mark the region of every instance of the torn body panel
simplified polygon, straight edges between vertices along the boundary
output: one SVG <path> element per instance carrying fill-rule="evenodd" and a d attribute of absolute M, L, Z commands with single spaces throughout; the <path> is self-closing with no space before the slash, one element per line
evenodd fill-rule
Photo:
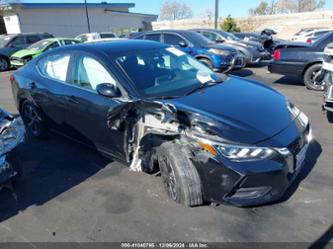
<path fill-rule="evenodd" d="M 17 147 L 24 141 L 25 133 L 23 122 L 20 117 L 16 117 L 12 115 L 7 112 L 0 109 L 0 186 L 1 188 L 5 185 L 16 176 L 20 173 L 16 164 L 17 159 L 15 153 Z"/>

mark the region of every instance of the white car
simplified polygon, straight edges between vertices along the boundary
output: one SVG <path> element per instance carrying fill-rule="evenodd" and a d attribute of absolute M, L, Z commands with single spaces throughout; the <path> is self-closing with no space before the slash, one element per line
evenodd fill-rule
<path fill-rule="evenodd" d="M 292 38 L 293 41 L 310 43 L 311 44 L 320 37 L 328 32 L 332 31 L 332 29 L 304 29 L 294 35 Z"/>
<path fill-rule="evenodd" d="M 88 42 L 98 40 L 104 39 L 117 38 L 117 37 L 114 33 L 110 32 L 103 32 L 97 33 L 99 32 L 96 32 L 92 33 L 87 33 L 81 34 L 75 37 L 75 39 L 77 39 L 81 41 L 82 42 Z"/>

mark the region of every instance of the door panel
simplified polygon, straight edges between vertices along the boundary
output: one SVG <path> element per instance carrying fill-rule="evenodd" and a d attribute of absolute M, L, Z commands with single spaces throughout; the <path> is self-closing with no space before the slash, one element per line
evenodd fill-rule
<path fill-rule="evenodd" d="M 58 54 L 54 55 L 51 55 L 40 60 L 37 65 L 40 72 L 36 74 L 38 76 L 31 79 L 31 82 L 28 82 L 28 87 L 30 87 L 30 91 L 33 98 L 44 114 L 48 122 L 50 127 L 59 131 L 64 132 L 66 131 L 65 116 L 67 101 L 67 95 L 73 87 L 66 83 L 68 70 L 70 62 L 70 54 Z"/>
<path fill-rule="evenodd" d="M 106 83 L 116 84 L 115 80 L 104 66 L 95 59 L 86 55 L 77 55 L 75 58 L 74 71 L 71 82 L 74 86 L 70 96 L 68 98 L 67 110 L 68 110 L 66 119 L 71 128 L 71 135 L 89 145 L 112 154 L 112 155 L 121 158 L 125 156 L 123 147 L 124 133 L 123 129 L 113 130 L 108 127 L 107 119 L 109 112 L 115 109 L 121 108 L 121 105 L 125 105 L 115 99 L 111 99 L 98 94 L 96 90 L 97 84 Z"/>

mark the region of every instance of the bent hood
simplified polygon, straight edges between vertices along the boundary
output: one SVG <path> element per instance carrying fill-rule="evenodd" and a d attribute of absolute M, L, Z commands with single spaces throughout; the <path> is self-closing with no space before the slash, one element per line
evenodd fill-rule
<path fill-rule="evenodd" d="M 35 50 L 23 49 L 21 50 L 20 50 L 16 52 L 12 55 L 13 57 L 22 58 L 29 56 L 33 57 L 40 54 L 41 53 L 43 52 L 40 50 Z"/>
<path fill-rule="evenodd" d="M 174 105 L 178 111 L 186 113 L 190 120 L 192 126 L 200 126 L 201 130 L 212 135 L 216 135 L 226 140 L 238 143 L 251 144 L 255 144 L 268 139 L 272 137 L 288 127 L 294 120 L 288 109 L 286 98 L 282 95 L 274 90 L 262 84 L 236 77 L 230 77 L 225 81 L 217 85 L 200 90 L 190 95 L 175 99 L 168 100 L 169 103 Z"/>

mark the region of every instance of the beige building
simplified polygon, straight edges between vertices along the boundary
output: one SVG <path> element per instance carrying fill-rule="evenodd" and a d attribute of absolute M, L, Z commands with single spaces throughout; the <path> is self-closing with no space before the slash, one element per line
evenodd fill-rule
<path fill-rule="evenodd" d="M 88 32 L 87 18 L 84 3 L 53 3 L 46 3 L 41 1 L 41 3 L 25 3 L 21 1 L 16 3 L 2 4 L 0 6 L 5 26 L 6 32 L 10 34 L 32 32 L 47 32 L 57 36 L 74 37 L 79 34 Z M 129 9 L 135 7 L 135 3 L 112 3 L 103 2 L 99 3 L 88 3 L 87 5 L 89 18 L 90 22 L 91 32 L 114 32 L 118 34 L 128 31 L 145 30 L 151 29 L 151 23 L 157 20 L 158 15 L 153 15 L 129 12 Z"/>

